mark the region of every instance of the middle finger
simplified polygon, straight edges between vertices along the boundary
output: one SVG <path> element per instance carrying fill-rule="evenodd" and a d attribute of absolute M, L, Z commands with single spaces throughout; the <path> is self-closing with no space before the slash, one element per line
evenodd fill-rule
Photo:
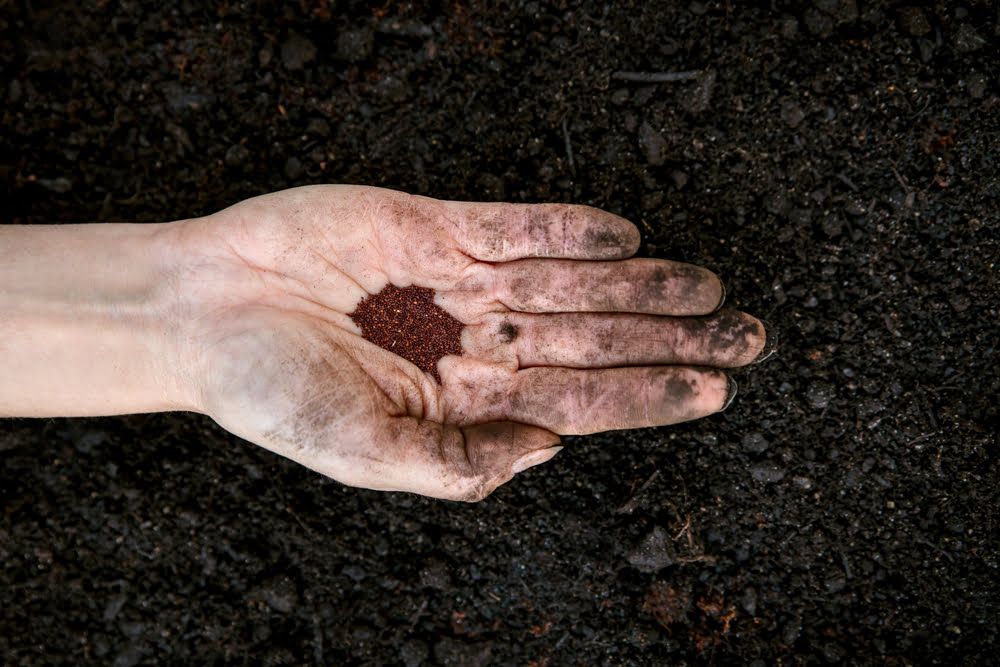
<path fill-rule="evenodd" d="M 721 304 L 725 294 L 722 283 L 714 273 L 698 266 L 665 260 L 652 259 L 582 262 L 570 260 L 527 259 L 494 265 L 494 297 L 510 310 L 524 312 L 624 312 L 679 316 L 702 315 L 714 312 Z"/>

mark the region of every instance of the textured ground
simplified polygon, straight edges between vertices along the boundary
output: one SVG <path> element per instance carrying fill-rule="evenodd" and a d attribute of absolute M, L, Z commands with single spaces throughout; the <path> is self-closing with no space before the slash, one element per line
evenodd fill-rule
<path fill-rule="evenodd" d="M 227 435 L 206 419 L 180 414 L 85 420 L 4 421 L 0 428 L 0 654 L 8 664 L 186 662 L 296 664 L 654 664 L 687 662 L 986 662 L 999 651 L 1000 567 L 997 334 L 1000 177 L 1000 15 L 991 1 L 874 4 L 842 0 L 807 3 L 504 3 L 503 10 L 458 2 L 371 8 L 362 2 L 237 3 L 86 3 L 0 0 L 0 198 L 4 223 L 171 219 L 209 212 L 250 195 L 314 181 L 378 184 L 446 198 L 585 202 L 622 214 L 641 225 L 646 255 L 703 263 L 727 279 L 732 303 L 764 317 L 783 343 L 778 356 L 739 377 L 742 392 L 729 412 L 682 427 L 571 439 L 562 455 L 473 506 L 347 489 Z M 616 79 L 615 71 L 702 71 L 692 80 L 648 85 Z"/>

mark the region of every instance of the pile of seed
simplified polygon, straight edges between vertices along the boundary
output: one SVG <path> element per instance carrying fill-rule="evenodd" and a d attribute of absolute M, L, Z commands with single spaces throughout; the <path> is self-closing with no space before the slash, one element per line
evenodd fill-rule
<path fill-rule="evenodd" d="M 401 288 L 389 284 L 378 293 L 364 298 L 350 316 L 367 340 L 408 360 L 425 372 L 429 372 L 440 382 L 436 367 L 438 360 L 447 355 L 462 355 L 460 336 L 463 325 L 433 302 L 434 290 L 414 286 Z"/>

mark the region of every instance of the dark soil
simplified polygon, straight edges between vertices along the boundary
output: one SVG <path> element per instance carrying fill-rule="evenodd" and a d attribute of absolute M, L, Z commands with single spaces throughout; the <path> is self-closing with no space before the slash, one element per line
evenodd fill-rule
<path fill-rule="evenodd" d="M 468 505 L 349 489 L 229 435 L 205 418 L 183 414 L 83 420 L 7 420 L 0 428 L 0 653 L 7 664 L 175 662 L 301 664 L 667 664 L 681 662 L 989 663 L 1000 649 L 1000 488 L 997 349 L 1000 177 L 1000 20 L 995 2 L 879 4 L 850 0 L 755 3 L 503 3 L 503 9 L 456 3 L 371 9 L 364 3 L 220 3 L 68 3 L 2 1 L 0 175 L 4 223 L 172 219 L 210 212 L 250 195 L 311 182 L 366 182 L 444 198 L 579 202 L 607 208 L 640 224 L 644 254 L 705 264 L 727 279 L 731 304 L 763 316 L 783 343 L 778 355 L 740 378 L 741 393 L 727 413 L 679 427 L 575 438 L 553 463 L 526 472 L 480 505 Z M 614 72 L 691 72 L 695 79 L 653 84 L 623 81 Z"/>

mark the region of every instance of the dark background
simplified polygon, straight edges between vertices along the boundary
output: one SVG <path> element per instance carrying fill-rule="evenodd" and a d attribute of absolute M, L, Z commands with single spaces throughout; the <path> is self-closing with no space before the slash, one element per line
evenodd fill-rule
<path fill-rule="evenodd" d="M 725 277 L 732 304 L 763 317 L 782 342 L 778 355 L 738 377 L 742 392 L 728 412 L 685 426 L 569 439 L 565 452 L 473 506 L 345 488 L 221 431 L 208 418 L 177 414 L 82 420 L 5 420 L 0 427 L 0 661 L 10 664 L 143 662 L 588 665 L 717 662 L 986 662 L 997 653 L 1000 600 L 997 331 L 999 18 L 996 3 L 978 0 L 881 5 L 851 0 L 779 2 L 429 4 L 117 2 L 0 1 L 2 222 L 159 221 L 207 213 L 252 195 L 304 183 L 343 182 L 382 185 L 444 198 L 579 202 L 600 206 L 635 220 L 644 234 L 643 254 L 701 263 Z M 615 79 L 617 71 L 703 71 L 693 80 L 644 86 Z"/>

